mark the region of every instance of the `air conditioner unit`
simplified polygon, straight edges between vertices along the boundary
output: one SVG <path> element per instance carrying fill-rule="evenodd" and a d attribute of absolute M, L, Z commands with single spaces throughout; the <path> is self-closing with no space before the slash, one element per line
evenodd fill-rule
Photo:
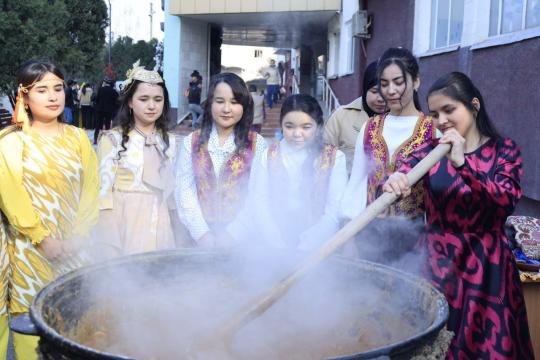
<path fill-rule="evenodd" d="M 353 14 L 352 19 L 352 32 L 353 36 L 363 38 L 370 38 L 369 30 L 370 24 L 371 26 L 371 21 L 366 10 L 360 10 Z"/>

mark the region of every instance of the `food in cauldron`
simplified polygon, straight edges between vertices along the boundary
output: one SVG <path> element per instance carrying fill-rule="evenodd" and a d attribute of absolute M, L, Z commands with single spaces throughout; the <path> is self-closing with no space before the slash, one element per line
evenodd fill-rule
<path fill-rule="evenodd" d="M 57 355 L 75 359 L 208 359 L 277 359 L 319 359 L 357 354 L 357 358 L 368 358 L 372 355 L 403 354 L 434 338 L 446 321 L 447 307 L 443 296 L 423 280 L 389 268 L 366 262 L 331 259 L 308 276 L 263 315 L 237 333 L 227 350 L 219 353 L 201 351 L 197 346 L 202 339 L 211 339 L 218 327 L 233 313 L 254 296 L 286 274 L 302 255 L 285 258 L 281 255 L 270 258 L 252 254 L 248 257 L 231 253 L 169 251 L 133 256 L 78 270 L 53 282 L 38 295 L 31 311 L 33 319 L 41 335 L 40 349 L 45 359 L 57 359 Z"/>

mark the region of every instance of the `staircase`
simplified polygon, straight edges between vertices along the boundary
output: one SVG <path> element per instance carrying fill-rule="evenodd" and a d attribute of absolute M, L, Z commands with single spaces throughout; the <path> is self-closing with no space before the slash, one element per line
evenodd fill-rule
<path fill-rule="evenodd" d="M 281 109 L 282 104 L 280 103 L 284 100 L 280 100 L 279 102 L 274 102 L 273 106 L 270 110 L 267 106 L 266 111 L 266 118 L 264 122 L 262 127 L 261 134 L 264 137 L 268 140 L 274 139 L 276 131 L 280 130 L 280 126 L 279 121 Z"/>

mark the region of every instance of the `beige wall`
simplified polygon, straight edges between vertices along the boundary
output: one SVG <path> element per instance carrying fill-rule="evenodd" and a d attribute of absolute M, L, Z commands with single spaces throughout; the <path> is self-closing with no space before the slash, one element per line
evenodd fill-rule
<path fill-rule="evenodd" d="M 304 11 L 341 10 L 341 0 L 170 0 L 169 5 L 169 10 L 171 15 L 215 14 L 227 13 L 273 12 L 290 11 Z"/>

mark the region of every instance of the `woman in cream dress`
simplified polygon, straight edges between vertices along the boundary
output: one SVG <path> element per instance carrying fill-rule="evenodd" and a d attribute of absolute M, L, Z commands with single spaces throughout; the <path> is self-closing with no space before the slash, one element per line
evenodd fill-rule
<path fill-rule="evenodd" d="M 98 231 L 100 242 L 110 245 L 114 249 L 113 254 L 129 254 L 171 248 L 175 246 L 171 223 L 170 211 L 175 209 L 175 204 L 172 196 L 174 188 L 173 164 L 175 159 L 176 143 L 174 137 L 167 133 L 166 128 L 169 105 L 168 92 L 160 75 L 156 72 L 146 70 L 136 64 L 128 74 L 118 118 L 120 126 L 102 134 L 98 146 L 101 185 L 100 192 L 100 220 Z"/>

